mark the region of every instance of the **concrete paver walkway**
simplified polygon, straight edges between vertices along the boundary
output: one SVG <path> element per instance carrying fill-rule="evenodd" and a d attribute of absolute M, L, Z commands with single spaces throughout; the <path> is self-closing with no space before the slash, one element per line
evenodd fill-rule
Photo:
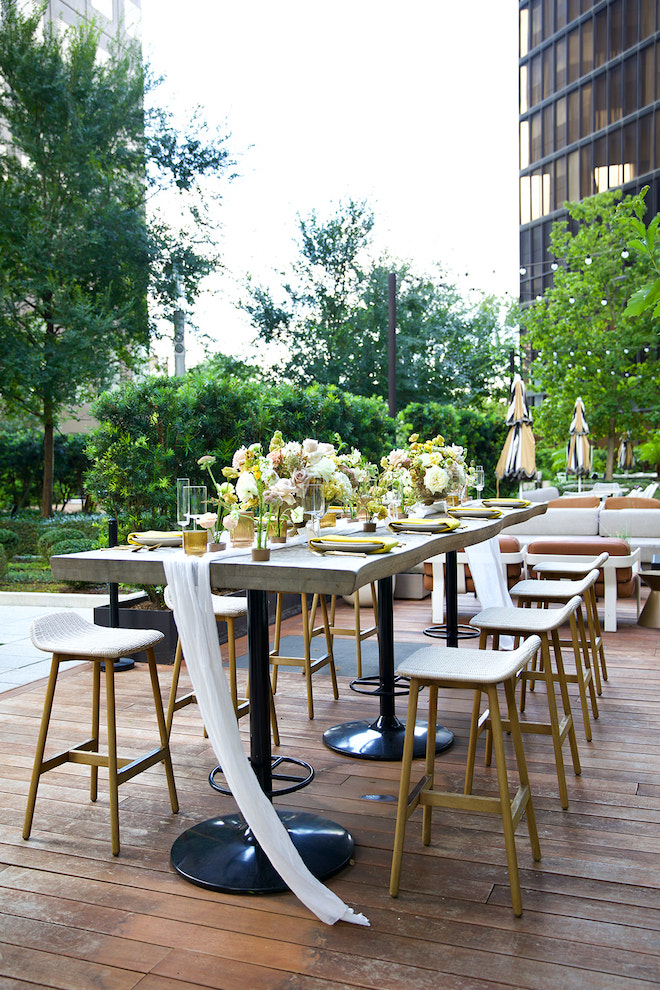
<path fill-rule="evenodd" d="M 0 693 L 26 684 L 47 676 L 50 668 L 51 657 L 35 648 L 31 641 L 29 632 L 31 623 L 36 617 L 65 609 L 71 609 L 89 621 L 93 622 L 93 607 L 108 604 L 108 595 L 86 595 L 0 592 Z M 79 661 L 70 661 L 63 668 L 76 666 Z"/>

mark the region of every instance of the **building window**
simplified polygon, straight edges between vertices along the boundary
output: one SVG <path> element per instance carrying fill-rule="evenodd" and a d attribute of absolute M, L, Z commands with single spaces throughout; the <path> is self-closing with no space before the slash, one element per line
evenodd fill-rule
<path fill-rule="evenodd" d="M 520 114 L 524 114 L 528 111 L 529 107 L 528 80 L 528 67 L 527 63 L 520 67 Z"/>
<path fill-rule="evenodd" d="M 623 164 L 623 182 L 627 182 L 633 180 L 637 175 L 637 163 L 638 159 L 637 150 L 637 123 L 634 121 L 625 126 L 623 134 Z"/>
<path fill-rule="evenodd" d="M 568 196 L 566 165 L 566 160 L 564 156 L 556 160 L 555 165 L 555 202 L 558 208 L 562 207 Z"/>
<path fill-rule="evenodd" d="M 568 143 L 569 145 L 577 141 L 580 135 L 580 114 L 579 91 L 576 89 L 569 94 L 568 99 Z"/>
<path fill-rule="evenodd" d="M 604 136 L 594 141 L 593 151 L 594 185 L 597 193 L 605 192 L 608 188 L 609 172 L 608 166 L 607 145 L 606 138 Z"/>
<path fill-rule="evenodd" d="M 521 176 L 520 181 L 520 221 L 521 225 L 525 225 L 531 221 L 531 201 L 530 186 L 531 188 L 530 176 Z"/>
<path fill-rule="evenodd" d="M 595 187 L 592 160 L 592 147 L 590 143 L 580 148 L 580 185 L 582 198 L 595 194 Z"/>
<path fill-rule="evenodd" d="M 568 175 L 568 198 L 571 202 L 580 200 L 579 169 L 579 151 L 574 151 L 568 155 L 567 169 Z"/>
<path fill-rule="evenodd" d="M 593 133 L 592 110 L 592 84 L 590 82 L 581 87 L 580 93 L 581 103 L 581 124 L 580 133 L 582 137 L 588 137 Z"/>
<path fill-rule="evenodd" d="M 638 42 L 639 38 L 639 13 L 638 0 L 627 0 L 625 12 L 625 47 L 630 48 Z"/>
<path fill-rule="evenodd" d="M 519 32 L 520 44 L 520 57 L 523 58 L 528 54 L 529 48 L 529 41 L 528 37 L 529 33 L 529 12 L 527 7 L 525 7 L 520 10 Z"/>
<path fill-rule="evenodd" d="M 622 77 L 621 66 L 619 65 L 612 69 L 609 75 L 609 123 L 613 123 L 621 119 L 622 115 Z"/>
<path fill-rule="evenodd" d="M 655 99 L 655 55 L 656 45 L 650 44 L 640 52 L 640 106 L 647 106 L 653 103 Z"/>
<path fill-rule="evenodd" d="M 583 23 L 581 30 L 581 56 L 582 60 L 581 67 L 581 73 L 584 75 L 592 71 L 594 67 L 594 48 L 593 21 L 590 19 Z"/>
<path fill-rule="evenodd" d="M 557 92 L 562 89 L 567 85 L 567 45 L 566 38 L 562 38 L 557 43 L 555 47 L 555 84 Z"/>
<path fill-rule="evenodd" d="M 541 56 L 538 55 L 530 61 L 530 106 L 533 107 L 542 101 L 542 67 Z"/>
<path fill-rule="evenodd" d="M 567 102 L 565 96 L 556 101 L 555 138 L 555 151 L 565 147 L 567 141 Z"/>
<path fill-rule="evenodd" d="M 641 5 L 641 38 L 642 40 L 651 36 L 655 30 L 655 15 L 654 4 L 645 0 Z"/>
<path fill-rule="evenodd" d="M 654 163 L 652 157 L 653 141 L 652 137 L 653 131 L 653 116 L 649 113 L 639 119 L 639 170 L 640 176 L 650 171 L 654 168 Z"/>
<path fill-rule="evenodd" d="M 623 49 L 623 23 L 622 0 L 617 0 L 609 7 L 610 19 L 610 29 L 609 33 L 610 39 L 610 45 L 609 58 L 611 59 L 620 55 Z"/>
<path fill-rule="evenodd" d="M 553 70 L 554 54 L 551 46 L 544 51 L 542 56 L 543 60 L 543 99 L 553 95 Z"/>
<path fill-rule="evenodd" d="M 637 94 L 638 86 L 638 64 L 637 55 L 635 54 L 624 61 L 624 117 L 636 110 L 639 105 Z"/>
<path fill-rule="evenodd" d="M 607 13 L 607 7 L 596 14 L 595 19 L 595 67 L 597 68 L 605 64 L 608 59 Z"/>
<path fill-rule="evenodd" d="M 540 160 L 542 156 L 541 133 L 541 114 L 540 112 L 533 115 L 530 119 L 530 159 L 532 163 Z"/>
<path fill-rule="evenodd" d="M 594 105 L 594 126 L 596 131 L 606 127 L 608 122 L 607 113 L 607 73 L 603 73 L 596 78 L 594 85 L 595 94 Z"/>
<path fill-rule="evenodd" d="M 568 34 L 568 80 L 569 84 L 577 81 L 580 75 L 579 56 L 579 30 L 576 28 Z"/>
<path fill-rule="evenodd" d="M 554 105 L 549 105 L 543 109 L 543 158 L 551 155 L 554 149 L 554 124 L 553 117 Z"/>
<path fill-rule="evenodd" d="M 556 7 L 556 30 L 559 30 L 567 25 L 567 0 L 557 0 Z"/>
<path fill-rule="evenodd" d="M 542 39 L 542 7 L 541 0 L 532 0 L 531 7 L 531 37 L 530 48 L 533 49 L 541 43 Z"/>
<path fill-rule="evenodd" d="M 520 168 L 521 170 L 529 167 L 530 161 L 529 130 L 529 121 L 525 120 L 520 122 Z"/>

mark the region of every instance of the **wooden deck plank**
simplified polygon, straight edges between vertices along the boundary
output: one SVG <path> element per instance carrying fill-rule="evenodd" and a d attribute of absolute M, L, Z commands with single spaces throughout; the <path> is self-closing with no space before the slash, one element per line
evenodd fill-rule
<path fill-rule="evenodd" d="M 0 696 L 0 989 L 13 988 L 183 990 L 198 988 L 273 990 L 511 990 L 648 990 L 660 987 L 660 743 L 656 731 L 660 684 L 660 634 L 636 625 L 632 605 L 620 611 L 619 633 L 604 635 L 611 680 L 605 684 L 591 745 L 576 725 L 583 771 L 579 778 L 567 769 L 570 809 L 560 809 L 550 739 L 525 737 L 543 858 L 534 864 L 523 824 L 517 839 L 524 912 L 519 920 L 512 915 L 502 833 L 496 818 L 435 812 L 431 846 L 421 846 L 421 816 L 412 817 L 406 839 L 400 897 L 390 899 L 388 888 L 399 765 L 347 759 L 323 747 L 322 731 L 336 722 L 378 714 L 376 701 L 350 693 L 346 677 L 340 677 L 340 701 L 332 700 L 327 676 L 315 677 L 316 720 L 307 720 L 304 680 L 295 672 L 282 672 L 276 700 L 283 750 L 309 758 L 318 773 L 312 785 L 278 803 L 332 816 L 351 830 L 356 840 L 354 864 L 328 883 L 339 895 L 370 918 L 371 928 L 321 925 L 291 894 L 252 898 L 215 893 L 186 883 L 168 865 L 172 841 L 193 823 L 233 809 L 233 802 L 211 791 L 206 778 L 215 761 L 194 705 L 176 714 L 172 742 L 181 813 L 170 812 L 162 767 L 153 768 L 120 790 L 121 856 L 110 855 L 108 804 L 103 778 L 97 804 L 88 801 L 88 769 L 77 766 L 59 767 L 41 781 L 32 839 L 22 841 L 21 827 L 44 687 L 42 682 Z M 118 709 L 119 734 L 137 754 L 154 739 L 147 673 L 140 666 L 123 681 L 124 694 Z M 88 670 L 71 671 L 58 687 L 54 739 L 67 746 L 87 732 Z M 461 789 L 471 700 L 469 691 L 442 696 L 442 720 L 458 734 L 454 747 L 437 759 L 438 776 L 449 787 Z M 429 644 L 420 631 L 431 622 L 429 601 L 396 603 L 395 634 L 403 641 Z M 480 748 L 474 788 L 496 793 L 495 773 L 483 766 Z M 546 707 L 541 687 L 528 701 L 528 718 Z M 167 693 L 170 668 L 160 668 L 162 692 Z M 296 634 L 295 617 L 285 631 Z M 248 727 L 240 726 L 247 747 Z"/>

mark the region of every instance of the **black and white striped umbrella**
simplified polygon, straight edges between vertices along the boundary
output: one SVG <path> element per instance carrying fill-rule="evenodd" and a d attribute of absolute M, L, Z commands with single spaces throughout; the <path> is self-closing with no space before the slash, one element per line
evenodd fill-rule
<path fill-rule="evenodd" d="M 536 474 L 535 451 L 535 439 L 531 428 L 532 418 L 526 399 L 525 387 L 520 376 L 516 373 L 511 389 L 510 402 L 506 419 L 509 430 L 506 440 L 496 467 L 496 475 L 498 479 L 506 478 L 519 480 L 532 479 Z"/>
<path fill-rule="evenodd" d="M 578 490 L 581 490 L 581 479 L 591 474 L 592 464 L 592 447 L 589 435 L 589 429 L 586 419 L 584 403 L 579 396 L 575 404 L 572 422 L 570 428 L 570 439 L 567 446 L 567 473 L 576 475 L 578 479 Z"/>

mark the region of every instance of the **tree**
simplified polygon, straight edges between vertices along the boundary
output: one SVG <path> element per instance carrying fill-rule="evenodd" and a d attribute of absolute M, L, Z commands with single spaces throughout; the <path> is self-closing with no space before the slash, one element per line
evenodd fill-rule
<path fill-rule="evenodd" d="M 193 198 L 198 177 L 217 174 L 229 163 L 221 139 L 206 141 L 199 131 L 179 138 L 164 110 L 144 111 L 144 94 L 152 84 L 143 67 L 138 46 L 118 42 L 106 61 L 97 60 L 98 31 L 90 22 L 67 30 L 65 36 L 40 22 L 45 4 L 28 17 L 18 11 L 16 0 L 0 0 L 0 116 L 12 141 L 0 154 L 0 394 L 8 411 L 27 411 L 38 418 L 44 432 L 43 515 L 52 515 L 55 433 L 62 411 L 95 395 L 121 373 L 142 363 L 153 328 L 146 305 L 150 291 L 158 306 L 173 306 L 180 289 L 190 301 L 215 260 L 210 241 L 193 243 L 147 212 L 147 198 L 166 183 L 174 184 L 203 227 L 203 205 Z"/>
<path fill-rule="evenodd" d="M 388 276 L 393 271 L 397 280 L 397 402 L 401 406 L 413 401 L 457 402 L 464 405 L 489 391 L 506 364 L 498 302 L 484 298 L 469 306 L 439 268 L 434 276 L 416 274 L 408 263 L 395 263 L 386 258 L 375 260 L 368 255 L 374 216 L 366 204 L 351 201 L 325 222 L 315 212 L 300 220 L 299 258 L 282 290 L 284 301 L 277 304 L 268 288 L 250 285 L 250 299 L 243 305 L 251 317 L 261 342 L 279 344 L 284 356 L 277 371 L 295 384 L 306 385 L 315 382 L 338 385 L 354 394 L 388 396 Z"/>
<path fill-rule="evenodd" d="M 607 442 L 607 477 L 611 479 L 619 436 L 625 430 L 639 431 L 642 412 L 656 405 L 660 378 L 657 357 L 657 330 L 651 317 L 626 316 L 627 301 L 640 279 L 641 260 L 627 249 L 633 235 L 631 222 L 640 197 L 621 198 L 620 190 L 601 194 L 567 206 L 572 225 L 565 221 L 553 224 L 549 251 L 558 261 L 553 286 L 521 316 L 533 354 L 532 378 L 535 389 L 547 396 L 535 417 L 535 431 L 551 444 L 566 441 L 576 397 L 583 397 L 592 438 Z"/>

